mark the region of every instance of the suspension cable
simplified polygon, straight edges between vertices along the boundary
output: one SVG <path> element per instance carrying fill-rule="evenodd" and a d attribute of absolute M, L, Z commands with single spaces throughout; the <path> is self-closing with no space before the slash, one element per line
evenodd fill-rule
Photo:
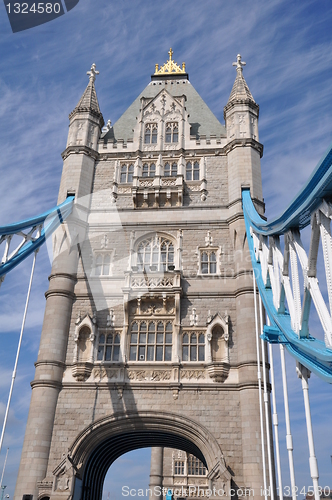
<path fill-rule="evenodd" d="M 257 374 L 259 390 L 259 399 L 260 421 L 261 434 L 262 454 L 263 476 L 264 496 L 266 500 L 268 499 L 267 491 L 266 470 L 265 446 L 264 431 L 263 415 L 262 394 L 262 387 L 261 372 L 260 361 L 259 338 L 258 316 L 257 311 L 256 286 L 255 274 L 253 271 L 253 280 L 254 300 L 255 322 L 256 339 L 257 361 Z"/>
<path fill-rule="evenodd" d="M 287 380 L 286 369 L 285 356 L 285 352 L 283 344 L 279 344 L 280 346 L 280 351 L 282 374 L 283 385 L 284 405 L 285 413 L 286 435 L 286 445 L 288 452 L 289 465 L 291 486 L 292 492 L 292 500 L 297 500 L 295 477 L 294 465 L 293 456 L 293 443 L 290 424 L 289 405 L 288 401 Z"/>
<path fill-rule="evenodd" d="M 281 467 L 279 441 L 278 422 L 278 418 L 276 400 L 275 381 L 274 370 L 273 351 L 272 346 L 269 342 L 268 346 L 269 350 L 269 356 L 271 379 L 271 388 L 272 400 L 273 412 L 272 419 L 274 430 L 275 440 L 276 460 L 277 464 L 278 478 L 279 500 L 283 500 L 283 489 Z M 270 321 L 267 315 L 267 324 L 270 325 Z"/>
<path fill-rule="evenodd" d="M 269 398 L 267 388 L 266 365 L 265 343 L 263 339 L 261 339 L 262 358 L 263 370 L 264 401 L 265 415 L 266 432 L 267 438 L 267 444 L 268 460 L 269 470 L 270 492 L 271 500 L 274 500 L 275 495 L 274 488 L 273 474 L 272 457 L 271 449 L 272 443 L 270 431 L 271 430 L 270 423 L 270 417 Z M 264 323 L 263 321 L 262 300 L 259 294 L 259 304 L 260 318 L 261 334 L 263 334 Z"/>
<path fill-rule="evenodd" d="M 29 284 L 24 311 L 21 328 L 18 346 L 16 356 L 14 367 L 12 375 L 11 384 L 7 404 L 4 419 L 0 441 L 0 454 L 2 448 L 5 431 L 6 427 L 11 400 L 13 389 L 14 384 L 16 376 L 18 362 L 21 346 L 23 334 L 27 313 L 30 296 L 31 289 L 35 266 L 37 253 L 38 253 L 38 248 L 34 254 L 33 262 L 31 272 Z"/>

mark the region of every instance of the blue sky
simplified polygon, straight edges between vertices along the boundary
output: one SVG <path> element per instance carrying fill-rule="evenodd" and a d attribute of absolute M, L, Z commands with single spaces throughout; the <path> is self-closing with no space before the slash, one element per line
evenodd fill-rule
<path fill-rule="evenodd" d="M 261 165 L 267 217 L 278 215 L 304 183 L 332 140 L 332 113 L 331 82 L 332 72 L 331 1 L 286 0 L 222 0 L 140 1 L 80 0 L 79 5 L 66 15 L 50 23 L 16 34 L 11 32 L 4 5 L 0 5 L 0 113 L 1 225 L 38 214 L 56 204 L 62 165 L 60 153 L 65 149 L 68 127 L 68 115 L 76 105 L 88 82 L 86 73 L 94 61 L 100 74 L 95 85 L 104 119 L 114 123 L 148 83 L 155 64 L 166 62 L 169 46 L 174 49 L 174 59 L 179 63 L 185 61 L 192 84 L 223 124 L 223 113 L 236 73 L 232 63 L 240 52 L 246 64 L 244 75 L 256 102 L 260 105 L 260 140 L 265 146 Z M 5 442 L 0 461 L 1 469 L 7 445 L 10 449 L 4 484 L 12 498 L 30 399 L 30 382 L 33 378 L 45 301 L 44 296 L 51 264 L 44 248 L 39 254 L 27 324 Z M 1 288 L 0 303 L 1 346 L 0 415 L 4 414 L 31 265 L 30 260 L 7 276 Z M 313 376 L 309 384 L 321 486 L 332 485 L 331 474 L 332 437 L 328 417 L 332 411 L 331 387 Z M 296 378 L 294 361 L 287 357 L 297 485 L 310 485 L 306 434 L 300 381 Z M 120 458 L 111 481 L 112 468 L 106 490 L 111 491 L 116 477 L 118 483 L 127 484 L 129 467 L 134 482 L 149 470 L 148 452 L 137 452 L 133 456 Z M 282 409 L 279 403 L 280 430 L 285 484 L 289 484 Z M 121 498 L 113 491 L 111 498 Z M 277 400 L 281 400 L 281 384 Z"/>

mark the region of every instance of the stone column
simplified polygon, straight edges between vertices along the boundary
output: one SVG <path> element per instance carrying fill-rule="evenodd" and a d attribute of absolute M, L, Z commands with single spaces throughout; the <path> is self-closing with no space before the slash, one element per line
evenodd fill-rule
<path fill-rule="evenodd" d="M 161 500 L 163 495 L 157 493 L 161 492 L 162 487 L 163 473 L 163 447 L 152 447 L 151 452 L 150 482 L 149 487 L 152 491 L 152 494 L 150 494 L 150 500 Z"/>

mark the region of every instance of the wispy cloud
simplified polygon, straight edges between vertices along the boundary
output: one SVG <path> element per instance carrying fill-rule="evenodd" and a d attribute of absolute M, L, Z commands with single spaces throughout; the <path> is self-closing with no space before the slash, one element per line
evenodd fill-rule
<path fill-rule="evenodd" d="M 0 18 L 1 41 L 0 118 L 1 225 L 37 214 L 55 205 L 62 167 L 61 151 L 65 148 L 69 113 L 76 105 L 87 83 L 86 72 L 94 61 L 100 72 L 96 85 L 99 101 L 105 118 L 115 122 L 148 83 L 155 64 L 165 62 L 170 45 L 178 62 L 186 61 L 191 82 L 219 119 L 223 122 L 223 109 L 229 96 L 236 73 L 231 65 L 239 51 L 247 63 L 244 75 L 256 100 L 260 105 L 260 138 L 264 145 L 262 164 L 263 188 L 268 216 L 277 215 L 305 182 L 331 140 L 331 126 L 330 71 L 332 60 L 330 29 L 332 16 L 329 2 L 272 0 L 255 2 L 208 0 L 203 3 L 195 0 L 161 2 L 125 0 L 116 4 L 101 0 L 81 0 L 78 6 L 65 16 L 46 25 L 12 35 L 5 15 Z M 33 377 L 44 308 L 44 298 L 50 266 L 46 252 L 40 251 L 19 369 L 20 378 L 15 388 L 10 426 L 17 425 L 17 440 L 11 442 L 9 466 L 11 484 L 7 491 L 12 497 L 30 396 L 29 382 Z M 1 340 L 5 354 L 2 358 L 3 377 L 0 386 L 1 402 L 7 399 L 6 382 L 10 376 L 17 344 L 14 337 L 20 326 L 31 263 L 29 261 L 5 281 L 1 288 L 0 309 Z M 321 416 L 331 413 L 330 389 L 313 376 L 310 382 L 316 428 L 317 451 L 323 482 L 329 480 L 330 462 L 325 459 L 330 444 L 327 420 Z M 291 408 L 294 419 L 294 438 L 298 451 L 296 457 L 301 465 L 297 470 L 298 484 L 307 483 L 309 478 L 300 385 L 296 378 L 293 360 L 289 359 Z M 287 454 L 283 450 L 283 463 L 287 464 Z M 145 453 L 146 471 L 148 475 L 148 459 Z M 119 469 L 122 480 L 126 473 Z"/>

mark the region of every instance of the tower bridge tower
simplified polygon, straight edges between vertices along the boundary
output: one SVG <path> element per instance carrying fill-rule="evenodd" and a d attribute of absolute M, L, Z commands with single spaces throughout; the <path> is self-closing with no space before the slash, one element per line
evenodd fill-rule
<path fill-rule="evenodd" d="M 218 120 L 192 86 L 184 64 L 178 66 L 170 49 L 168 62 L 156 67 L 150 83 L 114 125 L 109 121 L 105 128 L 95 89 L 96 67 L 90 68 L 88 85 L 70 117 L 67 147 L 63 153 L 63 168 L 58 203 L 74 193 L 76 206 L 72 220 L 60 227 L 53 240 L 55 258 L 51 273 L 29 414 L 14 499 L 49 499 L 100 500 L 105 476 L 112 462 L 129 450 L 152 446 L 151 486 L 175 484 L 184 469 L 197 470 L 210 487 L 223 488 L 228 498 L 230 488 L 239 487 L 253 488 L 257 497 L 263 482 L 262 471 L 252 275 L 246 240 L 241 200 L 241 186 L 249 186 L 258 208 L 263 210 L 260 164 L 263 148 L 258 139 L 258 108 L 244 79 L 241 57 L 237 57 L 235 82 L 224 111 L 226 127 Z M 166 464 L 168 456 L 174 465 Z"/>

